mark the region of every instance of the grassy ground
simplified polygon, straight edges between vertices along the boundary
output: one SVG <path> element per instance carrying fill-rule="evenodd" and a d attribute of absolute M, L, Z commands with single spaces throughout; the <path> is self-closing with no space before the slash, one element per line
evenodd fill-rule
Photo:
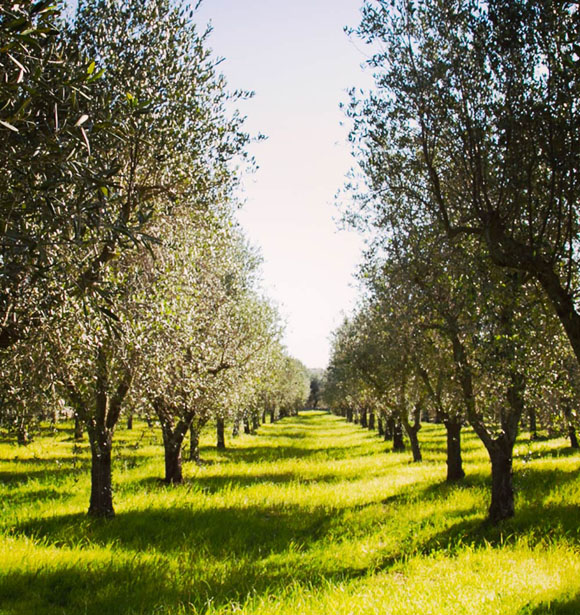
<path fill-rule="evenodd" d="M 109 521 L 90 520 L 85 516 L 89 493 L 87 444 L 75 445 L 68 425 L 22 449 L 10 443 L 0 443 L 0 614 L 210 614 L 418 614 L 527 615 L 580 613 L 580 456 L 568 449 L 564 439 L 533 443 L 524 440 L 518 445 L 516 465 L 517 517 L 497 528 L 486 525 L 489 467 L 485 453 L 473 435 L 466 434 L 464 443 L 467 478 L 460 486 L 445 486 L 444 432 L 440 426 L 426 425 L 420 433 L 425 460 L 422 464 L 409 464 L 410 453 L 391 454 L 377 437 L 324 413 L 309 412 L 261 428 L 259 435 L 239 437 L 223 454 L 212 450 L 210 433 L 202 448 L 203 466 L 186 465 L 186 485 L 171 488 L 158 481 L 163 472 L 159 434 L 140 424 L 131 433 L 121 429 L 116 436 L 114 473 L 116 517 Z"/>

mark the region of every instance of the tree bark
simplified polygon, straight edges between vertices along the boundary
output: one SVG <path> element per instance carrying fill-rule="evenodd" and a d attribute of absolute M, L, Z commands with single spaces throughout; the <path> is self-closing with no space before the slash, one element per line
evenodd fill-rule
<path fill-rule="evenodd" d="M 127 417 L 127 426 L 126 424 L 127 430 L 132 430 L 133 428 L 133 415 L 131 412 Z"/>
<path fill-rule="evenodd" d="M 566 420 L 567 428 L 567 432 L 570 442 L 571 448 L 578 449 L 580 446 L 578 441 L 575 427 L 573 423 L 573 417 L 571 408 L 569 404 L 565 403 L 563 407 L 563 413 Z"/>
<path fill-rule="evenodd" d="M 577 436 L 575 427 L 571 424 L 569 424 L 568 429 L 568 436 L 570 440 L 570 442 L 571 448 L 578 449 L 580 448 L 580 444 L 579 444 Z"/>
<path fill-rule="evenodd" d="M 492 485 L 491 504 L 489 510 L 489 518 L 492 523 L 496 523 L 500 521 L 514 516 L 514 496 L 512 470 L 512 455 L 513 445 L 510 445 L 509 439 L 504 436 L 501 436 L 495 440 L 495 446 L 488 449 L 491 461 L 492 469 Z"/>
<path fill-rule="evenodd" d="M 378 425 L 378 436 L 383 438 L 384 434 L 383 419 L 379 416 L 377 421 Z"/>
<path fill-rule="evenodd" d="M 258 430 L 260 426 L 260 422 L 259 417 L 256 413 L 252 417 L 252 432 L 254 433 Z M 264 412 L 263 418 L 263 422 L 265 425 L 266 421 L 266 416 Z"/>
<path fill-rule="evenodd" d="M 200 463 L 199 435 L 199 427 L 192 422 L 189 428 L 190 438 L 189 460 L 194 462 L 198 464 Z"/>
<path fill-rule="evenodd" d="M 533 440 L 537 439 L 537 428 L 536 411 L 534 406 L 530 405 L 528 410 L 529 426 L 530 438 Z"/>
<path fill-rule="evenodd" d="M 580 316 L 575 308 L 575 303 L 572 294 L 563 287 L 559 277 L 549 264 L 544 267 L 540 267 L 540 271 L 536 272 L 536 277 L 549 298 L 566 332 L 571 344 L 578 363 L 580 363 Z"/>
<path fill-rule="evenodd" d="M 368 426 L 367 408 L 361 408 L 360 411 L 360 423 L 361 427 L 366 429 Z"/>
<path fill-rule="evenodd" d="M 412 425 L 405 417 L 402 421 L 402 424 L 404 427 L 410 442 L 412 453 L 414 463 L 415 462 L 422 462 L 422 455 L 420 449 L 418 438 L 418 432 L 421 428 L 421 424 L 418 422 L 416 422 Z"/>
<path fill-rule="evenodd" d="M 17 428 L 17 441 L 18 445 L 23 446 L 27 446 L 31 441 L 27 423 L 20 423 Z"/>
<path fill-rule="evenodd" d="M 510 411 L 502 412 L 501 420 L 502 434 L 487 443 L 484 441 L 489 454 L 492 466 L 492 498 L 489 513 L 489 518 L 492 523 L 496 523 L 504 519 L 514 516 L 514 496 L 512 470 L 513 456 L 513 449 L 517 436 L 518 428 L 524 409 L 524 396 L 525 381 L 524 376 L 514 371 L 511 376 L 511 383 L 507 391 L 507 399 Z"/>
<path fill-rule="evenodd" d="M 447 457 L 446 461 L 447 465 L 447 482 L 451 482 L 463 479 L 465 475 L 462 464 L 461 445 L 461 431 L 462 427 L 461 422 L 456 416 L 443 421 L 444 422 L 447 438 Z"/>
<path fill-rule="evenodd" d="M 346 418 L 347 422 L 352 423 L 353 423 L 353 412 L 352 408 L 348 407 L 346 410 Z"/>
<path fill-rule="evenodd" d="M 82 422 L 77 414 L 75 412 L 74 427 L 74 439 L 75 441 L 79 441 L 83 439 L 83 426 Z"/>
<path fill-rule="evenodd" d="M 389 417 L 385 419 L 384 430 L 384 441 L 387 442 L 393 440 L 394 436 L 394 417 Z"/>
<path fill-rule="evenodd" d="M 164 448 L 165 476 L 164 483 L 176 485 L 183 483 L 182 462 L 182 445 L 189 426 L 188 422 L 180 421 L 174 427 L 173 418 L 168 414 L 161 414 L 159 405 L 158 410 L 162 431 Z"/>
<path fill-rule="evenodd" d="M 164 483 L 176 485 L 183 483 L 182 460 L 182 451 L 185 438 L 189 430 L 190 436 L 189 459 L 199 463 L 199 432 L 205 421 L 200 421 L 196 407 L 184 408 L 165 403 L 161 398 L 154 401 L 153 406 L 160 422 L 163 436 L 165 467 Z"/>
<path fill-rule="evenodd" d="M 245 415 L 243 419 L 244 431 L 244 432 L 246 435 L 251 434 L 251 428 L 249 419 L 247 415 Z"/>
<path fill-rule="evenodd" d="M 90 504 L 88 512 L 90 516 L 102 518 L 110 518 L 114 516 L 114 511 L 112 497 L 112 467 L 111 462 L 112 440 L 113 430 L 93 426 L 88 429 L 92 455 L 91 466 L 91 487 Z"/>
<path fill-rule="evenodd" d="M 403 431 L 400 419 L 395 419 L 393 422 L 393 429 L 392 433 L 393 445 L 393 452 L 401 452 L 405 450 L 405 446 L 403 438 Z"/>
<path fill-rule="evenodd" d="M 86 401 L 66 375 L 63 379 L 68 398 L 75 411 L 75 418 L 84 424 L 88 433 L 91 450 L 91 494 L 88 515 L 98 517 L 114 517 L 112 497 L 111 457 L 113 434 L 120 417 L 123 403 L 132 383 L 133 373 L 130 365 L 125 365 L 121 372 L 117 374 L 118 378 L 113 391 L 111 393 L 110 362 L 105 346 L 100 346 L 97 351 L 95 361 L 95 378 L 94 399 L 91 410 L 88 409 Z M 75 424 L 75 436 L 80 434 L 79 426 Z"/>
<path fill-rule="evenodd" d="M 169 484 L 178 485 L 183 483 L 181 443 L 171 441 L 165 448 L 165 477 L 164 482 Z"/>
<path fill-rule="evenodd" d="M 225 421 L 222 417 L 218 417 L 216 421 L 217 441 L 217 450 L 226 450 L 225 437 Z"/>
<path fill-rule="evenodd" d="M 239 436 L 240 432 L 240 423 L 239 419 L 234 419 L 232 430 L 232 437 L 234 438 Z"/>
<path fill-rule="evenodd" d="M 371 432 L 375 430 L 375 415 L 374 411 L 370 410 L 368 416 L 368 428 Z"/>

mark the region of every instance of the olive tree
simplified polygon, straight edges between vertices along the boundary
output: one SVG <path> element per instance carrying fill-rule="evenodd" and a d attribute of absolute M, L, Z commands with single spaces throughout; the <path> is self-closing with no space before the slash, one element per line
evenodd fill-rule
<path fill-rule="evenodd" d="M 228 218 L 211 220 L 206 216 L 197 221 L 183 217 L 180 225 L 169 219 L 159 231 L 165 238 L 164 245 L 154 249 L 147 267 L 150 284 L 143 288 L 139 342 L 144 362 L 138 384 L 140 395 L 155 412 L 161 425 L 165 452 L 165 481 L 175 484 L 183 482 L 182 463 L 182 446 L 188 431 L 196 441 L 199 428 L 214 417 L 220 425 L 231 415 L 233 404 L 243 404 L 245 380 L 261 354 L 277 335 L 276 315 L 267 303 L 256 294 L 253 279 L 259 262 L 239 231 Z"/>
<path fill-rule="evenodd" d="M 99 173 L 93 212 L 97 225 L 81 229 L 90 247 L 75 275 L 66 309 L 77 318 L 81 342 L 73 340 L 61 359 L 60 373 L 64 391 L 88 428 L 93 456 L 93 488 L 89 513 L 99 516 L 112 516 L 110 456 L 113 433 L 143 354 L 140 344 L 143 316 L 155 295 L 147 286 L 153 282 L 146 269 L 155 246 L 168 250 L 170 246 L 164 244 L 163 228 L 186 228 L 195 243 L 198 222 L 206 214 L 210 219 L 229 207 L 237 181 L 234 168 L 236 156 L 242 156 L 247 137 L 241 130 L 241 118 L 226 111 L 227 94 L 224 81 L 215 71 L 215 63 L 206 48 L 206 41 L 176 3 L 160 0 L 141 2 L 111 2 L 87 0 L 81 2 L 66 34 L 87 58 L 91 58 L 105 75 L 95 84 L 101 99 L 109 101 L 105 109 L 89 105 L 83 125 L 92 131 L 86 145 L 96 169 L 109 169 L 108 174 Z M 97 131 L 98 126 L 107 126 L 107 130 Z M 75 363 L 76 369 L 62 369 Z M 206 239 L 200 231 L 200 243 Z"/>
<path fill-rule="evenodd" d="M 362 23 L 354 32 L 374 48 L 370 63 L 375 75 L 376 90 L 361 99 L 354 94 L 348 111 L 354 122 L 353 138 L 371 199 L 383 195 L 365 210 L 379 227 L 386 212 L 397 207 L 396 203 L 413 200 L 420 212 L 428 212 L 440 229 L 457 242 L 475 236 L 495 265 L 525 273 L 537 282 L 563 325 L 575 354 L 580 361 L 580 317 L 575 299 L 578 292 L 578 205 L 580 193 L 580 117 L 579 111 L 580 63 L 577 46 L 580 29 L 577 3 L 552 1 L 482 2 L 472 0 L 408 2 L 404 0 L 364 2 Z M 371 201 L 361 192 L 359 202 Z"/>
<path fill-rule="evenodd" d="M 58 7 L 53 2 L 41 1 L 36 3 L 3 2 L 0 8 L 0 137 L 3 149 L 0 158 L 0 344 L 6 357 L 12 344 L 28 335 L 40 324 L 45 313 L 66 294 L 70 261 L 73 255 L 85 256 L 90 246 L 84 230 L 95 227 L 94 205 L 98 199 L 94 175 L 99 169 L 89 163 L 87 132 L 84 123 L 89 105 L 97 108 L 101 105 L 94 88 L 98 75 L 93 65 L 84 61 L 79 50 L 61 32 Z"/>

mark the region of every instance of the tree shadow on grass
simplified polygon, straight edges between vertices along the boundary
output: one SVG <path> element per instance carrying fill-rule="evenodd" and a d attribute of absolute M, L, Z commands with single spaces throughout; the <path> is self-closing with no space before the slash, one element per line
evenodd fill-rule
<path fill-rule="evenodd" d="M 319 563 L 313 568 L 300 565 L 302 554 L 326 536 L 333 517 L 327 510 L 305 510 L 253 507 L 244 509 L 220 508 L 199 511 L 172 508 L 125 512 L 108 521 L 93 520 L 81 515 L 60 516 L 23 524 L 16 531 L 59 547 L 85 545 L 85 549 L 102 546 L 111 553 L 111 568 L 122 568 L 117 574 L 82 563 L 82 554 L 75 558 L 74 566 L 64 564 L 57 570 L 42 570 L 10 576 L 0 583 L 0 599 L 36 594 L 42 603 L 57 606 L 64 612 L 111 613 L 126 612 L 118 606 L 126 602 L 137 611 L 142 603 L 151 613 L 155 604 L 175 605 L 191 603 L 197 612 L 202 612 L 209 601 L 216 605 L 245 600 L 250 594 L 265 594 L 275 592 L 293 583 L 315 585 L 329 579 L 360 576 L 361 571 L 351 571 L 346 564 L 342 570 L 329 570 Z M 185 560 L 178 580 L 170 567 L 180 560 Z M 81 593 L 91 591 L 91 603 L 80 605 Z M 113 561 L 121 555 L 131 562 L 131 566 Z M 125 581 L 134 583 L 130 590 L 124 586 Z M 11 615 L 21 611 L 8 609 L 4 612 Z M 151 557 L 158 560 L 154 567 L 150 566 Z M 138 602 L 130 601 L 133 592 Z M 51 612 L 38 608 L 36 612 Z M 21 593 L 24 586 L 28 594 Z"/>
<path fill-rule="evenodd" d="M 445 458 L 446 441 L 446 437 L 445 433 L 438 435 L 433 434 L 426 437 L 419 431 L 419 442 L 423 455 L 429 455 L 433 454 L 439 457 Z M 479 440 L 473 437 L 466 437 L 462 433 L 461 446 L 462 455 L 467 455 L 473 452 L 484 451 L 483 446 Z"/>
<path fill-rule="evenodd" d="M 571 470 L 565 470 L 554 468 L 534 468 L 532 465 L 527 467 L 519 468 L 514 472 L 514 484 L 517 495 L 519 493 L 529 498 L 534 494 L 544 497 L 551 492 L 569 484 L 576 483 L 580 486 L 580 475 L 577 469 Z"/>
<path fill-rule="evenodd" d="M 525 537 L 529 546 L 542 545 L 547 538 L 552 538 L 558 541 L 563 539 L 578 544 L 580 537 L 578 531 L 580 520 L 580 513 L 578 507 L 573 505 L 554 505 L 550 506 L 530 506 L 516 512 L 516 516 L 497 524 L 492 524 L 486 520 L 482 522 L 481 518 L 461 519 L 442 532 L 436 534 L 419 546 L 419 553 L 427 555 L 444 550 L 450 554 L 458 552 L 467 544 L 474 548 L 483 547 L 499 547 L 517 543 L 520 538 Z"/>
<path fill-rule="evenodd" d="M 88 519 L 84 514 L 53 517 L 26 522 L 16 527 L 15 531 L 56 546 L 87 547 L 67 563 L 55 563 L 37 570 L 12 574 L 0 582 L 0 606 L 7 615 L 33 612 L 52 613 L 83 613 L 98 615 L 104 613 L 153 612 L 156 606 L 191 605 L 192 612 L 203 612 L 209 601 L 218 606 L 234 601 L 243 602 L 250 594 L 271 595 L 293 583 L 302 583 L 310 588 L 360 577 L 380 569 L 387 570 L 411 555 L 447 551 L 451 556 L 467 543 L 476 547 L 505 545 L 520 535 L 527 535 L 540 543 L 548 531 L 555 539 L 577 540 L 579 523 L 578 507 L 556 504 L 545 506 L 542 501 L 552 490 L 577 479 L 577 473 L 529 468 L 515 476 L 524 505 L 517 504 L 516 518 L 494 527 L 473 518 L 472 511 L 458 507 L 445 515 L 452 518 L 443 531 L 422 535 L 396 546 L 373 561 L 372 568 L 356 567 L 345 560 L 339 565 L 309 558 L 309 553 L 341 523 L 341 512 L 323 507 L 313 508 L 263 506 L 227 507 L 198 510 L 182 507 L 129 510 L 106 522 Z M 372 501 L 369 505 L 393 504 L 394 509 L 406 499 L 446 499 L 460 490 L 488 486 L 490 476 L 480 472 L 455 485 L 412 485 L 386 501 Z M 301 457 L 311 458 L 323 451 L 353 455 L 353 449 L 257 447 L 253 449 L 237 449 L 221 454 L 242 461 L 259 461 L 267 448 L 267 460 Z M 242 487 L 261 482 L 283 482 L 297 480 L 293 473 L 268 472 L 254 476 L 233 475 L 204 478 L 206 490 L 216 492 L 234 485 Z M 578 604 L 578 597 L 555 604 L 560 610 L 538 610 L 533 604 L 519 615 L 547 613 L 571 615 Z M 111 557 L 104 563 L 87 564 L 83 557 L 89 556 L 92 546 L 105 548 Z M 351 512 L 363 506 L 344 508 L 352 524 L 357 522 Z M 198 560 L 205 566 L 203 573 L 195 572 Z M 530 496 L 539 490 L 542 497 L 534 499 Z"/>
<path fill-rule="evenodd" d="M 37 489 L 32 491 L 28 490 L 10 494 L 10 504 L 13 506 L 17 506 L 32 501 L 36 503 L 48 500 L 60 500 L 63 496 L 63 492 L 54 488 L 45 488 L 43 489 Z"/>
<path fill-rule="evenodd" d="M 141 561 L 116 561 L 112 553 L 109 562 L 92 562 L 89 557 L 84 563 L 79 559 L 73 563 L 60 566 L 52 564 L 30 572 L 18 571 L 4 577 L 0 576 L 0 612 L 4 615 L 26 615 L 30 613 L 38 613 L 44 615 L 57 615 L 83 613 L 87 615 L 118 614 L 140 612 L 153 612 L 157 604 L 187 603 L 188 594 L 179 592 L 179 588 L 168 583 L 159 562 Z"/>
<path fill-rule="evenodd" d="M 580 544 L 580 506 L 576 503 L 565 503 L 550 502 L 549 497 L 566 485 L 578 482 L 578 472 L 547 469 L 530 469 L 516 477 L 515 516 L 494 525 L 486 520 L 476 519 L 461 520 L 426 541 L 420 547 L 420 552 L 426 554 L 436 551 L 444 550 L 452 552 L 466 544 L 478 547 L 490 545 L 495 547 L 516 542 L 520 537 L 526 537 L 530 545 L 541 544 L 548 538 L 558 540 L 571 541 L 575 544 Z M 407 496 L 421 499 L 446 499 L 466 489 L 475 488 L 489 488 L 491 478 L 483 474 L 477 474 L 457 483 L 444 483 L 427 486 L 418 493 Z"/>
<path fill-rule="evenodd" d="M 142 552 L 152 550 L 164 554 L 193 549 L 219 558 L 246 557 L 284 551 L 290 543 L 307 548 L 322 537 L 331 521 L 331 515 L 323 509 L 312 511 L 301 511 L 295 508 L 214 508 L 206 510 L 173 507 L 130 511 L 118 513 L 114 518 L 106 521 L 91 519 L 83 514 L 55 516 L 23 523 L 14 528 L 15 532 L 59 546 L 73 546 L 83 541 L 103 547 L 115 546 L 127 550 Z"/>
<path fill-rule="evenodd" d="M 2 467 L 7 469 L 0 471 L 0 486 L 18 486 L 34 480 L 51 484 L 60 483 L 69 479 L 73 475 L 81 475 L 86 476 L 90 474 L 91 461 L 89 452 L 85 449 L 78 454 L 70 453 L 60 455 L 56 457 L 47 458 L 35 457 L 31 458 L 2 460 Z M 115 452 L 115 457 L 113 463 L 113 473 L 118 468 L 127 467 L 132 468 L 150 463 L 150 457 L 146 453 L 130 448 L 119 447 Z"/>
<path fill-rule="evenodd" d="M 211 476 L 200 476 L 185 480 L 184 486 L 208 494 L 215 494 L 225 491 L 260 485 L 282 485 L 291 483 L 307 484 L 349 482 L 342 474 L 329 473 L 312 477 L 305 477 L 293 472 L 264 472 L 256 474 L 243 474 L 229 473 L 225 475 Z M 168 485 L 159 477 L 147 477 L 139 481 L 140 485 L 161 489 L 174 487 Z"/>
<path fill-rule="evenodd" d="M 50 517 L 27 522 L 14 529 L 19 532 L 57 544 L 76 544 L 81 538 L 102 546 L 115 545 L 141 552 L 152 548 L 160 552 L 171 552 L 193 544 L 202 549 L 224 557 L 283 551 L 290 542 L 307 549 L 315 542 L 325 537 L 326 530 L 344 514 L 348 514 L 352 524 L 352 511 L 363 510 L 370 506 L 388 505 L 393 507 L 392 514 L 397 514 L 398 505 L 404 506 L 407 500 L 426 501 L 443 501 L 466 489 L 477 488 L 487 484 L 489 479 L 482 475 L 475 475 L 463 483 L 430 485 L 421 488 L 416 485 L 409 485 L 395 495 L 383 500 L 375 500 L 367 504 L 350 506 L 337 511 L 326 507 L 274 506 L 226 506 L 200 510 L 191 508 L 186 504 L 180 508 L 158 508 L 121 512 L 113 519 L 105 523 L 79 515 Z M 476 545 L 504 543 L 507 535 L 515 539 L 522 534 L 539 541 L 548 536 L 576 541 L 580 538 L 580 507 L 575 504 L 544 503 L 544 498 L 531 499 L 523 493 L 520 502 L 516 502 L 516 516 L 495 526 L 480 522 L 481 518 L 464 521 L 461 517 L 485 512 L 466 509 L 459 503 L 455 515 L 453 510 L 446 509 L 445 517 L 456 516 L 461 519 L 422 545 L 420 551 L 427 553 L 467 542 Z M 528 471 L 522 487 L 532 492 L 541 484 L 543 497 L 549 497 L 552 490 L 557 490 L 567 483 L 578 481 L 576 473 L 537 469 Z M 293 474 L 271 474 L 246 477 L 207 477 L 204 489 L 219 491 L 231 485 L 247 486 L 256 482 L 281 482 L 295 480 Z M 377 524 L 381 523 L 382 515 L 377 515 Z M 199 479 L 193 479 L 192 484 L 197 486 Z"/>
<path fill-rule="evenodd" d="M 216 608 L 234 603 L 241 604 L 251 596 L 272 596 L 294 584 L 301 584 L 309 590 L 318 587 L 328 587 L 329 582 L 339 582 L 361 575 L 359 570 L 344 574 L 324 574 L 323 570 L 300 567 L 297 563 L 262 559 L 242 559 L 228 563 L 226 575 L 221 561 L 206 561 L 202 570 L 194 565 L 177 565 L 160 557 L 137 557 L 114 551 L 108 561 L 91 561 L 91 553 L 86 553 L 86 559 L 78 558 L 71 564 L 58 567 L 52 564 L 35 571 L 15 573 L 0 579 L 0 606 L 3 615 L 21 615 L 40 612 L 44 615 L 64 615 L 82 613 L 89 615 L 136 613 L 174 612 L 181 606 L 185 612 L 204 613 L 210 604 Z"/>
<path fill-rule="evenodd" d="M 518 513 L 518 499 L 543 500 L 552 492 L 556 491 L 567 485 L 576 483 L 580 484 L 580 476 L 577 470 L 566 470 L 528 466 L 514 470 L 513 481 L 516 498 L 516 517 Z M 428 497 L 448 497 L 459 491 L 474 488 L 480 488 L 491 489 L 491 470 L 487 472 L 473 472 L 467 475 L 464 479 L 453 482 L 432 483 L 422 488 L 417 489 L 411 486 L 411 490 L 415 490 L 415 497 L 421 499 Z"/>
<path fill-rule="evenodd" d="M 548 603 L 544 602 L 536 605 L 529 604 L 522 608 L 518 613 L 518 615 L 578 615 L 580 612 L 580 593 L 578 593 L 574 596 L 568 596 L 557 599 Z"/>
<path fill-rule="evenodd" d="M 368 449 L 367 445 L 322 447 L 298 447 L 294 446 L 282 447 L 274 444 L 270 446 L 261 445 L 250 448 L 231 448 L 219 452 L 220 458 L 233 462 L 256 463 L 295 459 L 299 460 L 312 458 L 336 460 L 354 457 L 362 457 L 375 455 L 376 451 Z"/>
<path fill-rule="evenodd" d="M 88 477 L 90 473 L 91 461 L 86 457 L 63 456 L 58 458 L 48 460 L 34 459 L 9 461 L 11 469 L 0 471 L 0 487 L 4 486 L 15 487 L 34 481 L 49 484 L 61 484 L 74 476 Z M 133 454 L 126 454 L 115 457 L 113 472 L 118 468 L 127 467 L 132 468 L 149 463 L 149 459 L 145 455 Z M 27 469 L 31 467 L 35 469 Z"/>
<path fill-rule="evenodd" d="M 549 457 L 553 458 L 568 457 L 572 457 L 576 456 L 580 458 L 580 449 L 574 448 L 567 446 L 568 447 L 558 448 L 553 450 L 535 454 L 534 453 L 533 458 L 545 458 Z"/>
<path fill-rule="evenodd" d="M 538 499 L 524 498 L 514 518 L 493 526 L 473 517 L 474 510 L 459 507 L 444 514 L 450 522 L 443 531 L 414 536 L 377 556 L 368 567 L 308 557 L 341 523 L 342 511 L 283 506 L 216 507 L 206 510 L 196 510 L 186 507 L 160 508 L 122 512 L 110 521 L 91 520 L 84 515 L 56 516 L 20 524 L 14 531 L 56 546 L 76 547 L 80 544 L 104 548 L 112 554 L 108 566 L 87 566 L 80 555 L 73 563 L 9 576 L 1 584 L 0 601 L 7 615 L 24 613 L 17 604 L 17 595 L 36 596 L 39 608 L 29 608 L 27 612 L 60 613 L 85 612 L 89 615 L 135 611 L 150 612 L 158 605 L 173 606 L 191 604 L 194 612 L 203 612 L 209 600 L 216 606 L 243 601 L 250 595 L 273 594 L 292 583 L 304 584 L 310 588 L 361 577 L 379 570 L 387 571 L 411 556 L 445 552 L 452 557 L 467 544 L 474 548 L 514 544 L 519 536 L 527 536 L 530 545 L 539 544 L 548 536 L 557 540 L 577 541 L 580 524 L 580 509 L 573 505 L 544 504 Z M 445 499 L 462 490 L 482 487 L 490 478 L 482 474 L 473 476 L 462 484 L 447 485 L 411 486 L 394 498 L 368 503 L 377 507 L 386 504 L 395 506 L 406 498 Z M 521 489 L 547 489 L 544 494 L 576 479 L 575 472 L 530 469 L 523 477 Z M 571 615 L 579 605 L 579 596 L 545 606 L 531 605 L 519 615 Z M 344 508 L 350 523 L 357 523 L 352 513 L 364 506 Z M 260 478 L 293 480 L 293 475 L 273 475 Z M 173 568 L 181 558 L 186 562 L 177 574 Z M 195 567 L 199 560 L 204 572 Z"/>
<path fill-rule="evenodd" d="M 0 471 L 0 487 L 4 486 L 15 487 L 25 484 L 30 480 L 40 479 L 43 480 L 54 473 L 46 470 L 39 470 L 37 471 L 10 471 L 8 472 Z"/>
<path fill-rule="evenodd" d="M 411 484 L 378 503 L 372 502 L 354 507 L 361 510 L 379 504 L 390 508 L 390 514 L 397 514 L 397 507 L 403 509 L 409 502 L 424 502 L 429 510 L 437 510 L 440 501 L 447 528 L 434 534 L 427 531 L 424 538 L 410 537 L 409 544 L 401 549 L 406 553 L 396 554 L 389 553 L 376 567 L 380 569 L 387 569 L 405 555 L 416 554 L 428 555 L 445 550 L 449 555 L 459 551 L 467 544 L 475 548 L 487 546 L 498 547 L 516 542 L 524 536 L 530 546 L 545 544 L 545 540 L 565 541 L 576 545 L 580 544 L 580 505 L 576 502 L 572 503 L 555 501 L 551 496 L 563 488 L 579 481 L 578 472 L 547 469 L 530 469 L 518 476 L 515 516 L 496 525 L 491 524 L 486 517 L 487 509 L 464 508 L 461 503 L 462 493 L 472 489 L 489 491 L 491 481 L 490 476 L 484 473 L 473 474 L 455 483 L 442 483 L 423 485 Z M 458 495 L 457 506 L 451 509 L 444 503 Z M 430 525 L 433 518 L 417 519 L 419 525 Z"/>
<path fill-rule="evenodd" d="M 376 557 L 371 568 L 353 566 L 345 561 L 338 566 L 319 559 L 309 560 L 308 550 L 327 536 L 334 517 L 327 511 L 252 507 L 245 509 L 221 508 L 204 511 L 173 508 L 126 512 L 109 521 L 90 520 L 83 515 L 55 517 L 17 528 L 30 536 L 46 539 L 58 545 L 77 544 L 81 539 L 88 547 L 95 546 L 109 549 L 111 556 L 108 564 L 87 565 L 80 554 L 73 563 L 9 576 L 0 585 L 0 602 L 8 615 L 26 612 L 5 605 L 24 596 L 36 596 L 40 606 L 35 612 L 58 613 L 85 612 L 89 615 L 135 611 L 152 612 L 157 605 L 172 607 L 189 603 L 195 612 L 203 612 L 209 600 L 217 607 L 233 602 L 243 602 L 250 595 L 272 595 L 292 583 L 303 584 L 310 589 L 362 577 L 380 570 L 387 571 L 410 556 L 445 551 L 451 556 L 458 554 L 466 543 L 475 548 L 510 544 L 520 531 L 527 532 L 537 526 L 539 509 L 531 509 L 521 516 L 516 526 L 482 524 L 480 519 L 466 520 L 469 510 L 454 510 L 457 521 L 443 532 L 417 543 L 411 551 L 410 545 L 400 544 L 397 551 Z M 554 602 L 545 609 L 532 605 L 519 615 L 573 615 L 580 599 L 576 598 Z M 550 520 L 562 535 L 568 533 L 579 520 L 571 514 L 573 507 L 551 507 Z M 177 574 L 173 567 L 181 557 L 183 564 Z"/>

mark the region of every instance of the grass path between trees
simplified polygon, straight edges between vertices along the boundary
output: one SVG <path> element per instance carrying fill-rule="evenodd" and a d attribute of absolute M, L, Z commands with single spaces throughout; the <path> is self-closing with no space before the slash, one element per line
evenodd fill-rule
<path fill-rule="evenodd" d="M 580 609 L 580 457 L 561 439 L 531 443 L 523 437 L 516 448 L 517 517 L 496 528 L 484 523 L 488 501 L 489 463 L 474 434 L 464 434 L 466 481 L 454 486 L 445 485 L 444 432 L 442 426 L 426 425 L 419 433 L 426 461 L 410 464 L 410 452 L 394 454 L 376 436 L 327 413 L 311 411 L 260 428 L 259 434 L 230 440 L 228 451 L 219 453 L 212 448 L 213 434 L 208 432 L 202 442 L 203 466 L 185 465 L 186 485 L 172 488 L 161 483 L 163 461 L 159 433 L 140 423 L 133 431 L 119 430 L 115 438 L 114 476 L 116 517 L 110 521 L 88 520 L 89 472 L 88 444 L 74 444 L 70 425 L 60 426 L 24 448 L 0 441 L 0 615 L 123 614 L 295 614 L 578 615 Z"/>

